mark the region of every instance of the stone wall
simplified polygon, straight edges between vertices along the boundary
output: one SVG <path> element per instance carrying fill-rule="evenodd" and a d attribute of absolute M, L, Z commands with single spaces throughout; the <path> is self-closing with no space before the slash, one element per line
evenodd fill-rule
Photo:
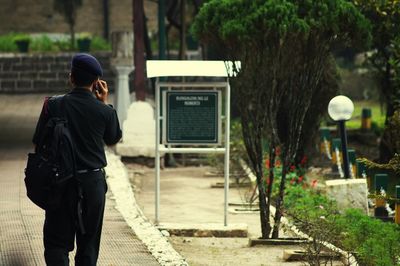
<path fill-rule="evenodd" d="M 68 76 L 70 69 L 70 63 L 73 53 L 59 53 L 55 54 L 0 54 L 0 92 L 13 93 L 30 93 L 49 92 L 60 93 L 68 91 L 70 88 L 68 84 Z M 111 52 L 92 53 L 100 62 L 103 68 L 104 74 L 103 78 L 109 85 L 110 90 L 114 91 L 114 83 L 115 75 L 111 68 L 110 61 Z M 130 86 L 132 92 L 132 79 L 133 75 L 131 73 L 130 80 L 131 78 Z"/>
<path fill-rule="evenodd" d="M 62 16 L 53 10 L 53 0 L 0 0 L 0 34 L 4 34 L 10 32 L 43 33 L 69 33 L 68 25 Z M 104 28 L 103 1 L 95 0 L 84 0 L 82 6 L 77 13 L 76 27 L 75 28 L 76 32 L 88 32 L 100 36 L 104 36 Z M 109 32 L 120 30 L 132 30 L 133 26 L 132 24 L 133 16 L 132 0 L 108 0 L 109 6 Z M 144 3 L 150 31 L 155 31 L 157 16 L 157 4 L 153 1 L 149 0 L 145 0 Z"/>

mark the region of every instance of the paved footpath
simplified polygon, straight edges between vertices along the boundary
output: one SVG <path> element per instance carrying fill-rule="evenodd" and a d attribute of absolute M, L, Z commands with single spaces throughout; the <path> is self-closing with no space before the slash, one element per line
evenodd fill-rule
<path fill-rule="evenodd" d="M 43 101 L 44 95 L 8 95 L 0 94 L 0 266 L 40 266 L 45 265 L 43 258 L 42 229 L 44 216 L 44 212 L 28 200 L 23 180 L 26 159 L 26 155 L 31 149 L 30 141 Z M 98 266 L 145 265 L 159 265 L 155 259 L 148 251 L 145 246 L 137 237 L 129 227 L 121 215 L 115 208 L 115 202 L 110 191 L 107 194 L 107 200 Z M 71 252 L 71 265 L 73 265 L 73 256 Z"/>

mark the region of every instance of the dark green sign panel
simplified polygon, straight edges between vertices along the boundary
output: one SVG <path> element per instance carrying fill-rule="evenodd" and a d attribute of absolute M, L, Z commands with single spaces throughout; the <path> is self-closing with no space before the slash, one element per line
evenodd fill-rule
<path fill-rule="evenodd" d="M 163 130 L 163 143 L 170 144 L 220 144 L 220 138 L 221 127 L 220 118 L 221 113 L 220 100 L 220 91 L 173 91 L 164 91 L 164 116 L 166 120 Z"/>

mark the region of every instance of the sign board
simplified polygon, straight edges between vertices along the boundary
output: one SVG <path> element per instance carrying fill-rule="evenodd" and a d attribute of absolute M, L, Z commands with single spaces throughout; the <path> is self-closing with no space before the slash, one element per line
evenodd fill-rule
<path fill-rule="evenodd" d="M 163 129 L 163 144 L 174 144 L 187 145 L 191 144 L 208 145 L 217 145 L 221 143 L 221 91 L 217 90 L 169 90 L 163 92 L 163 112 L 164 116 Z"/>

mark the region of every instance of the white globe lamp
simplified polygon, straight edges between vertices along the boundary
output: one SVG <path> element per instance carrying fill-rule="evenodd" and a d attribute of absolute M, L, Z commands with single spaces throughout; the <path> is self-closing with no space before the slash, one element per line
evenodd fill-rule
<path fill-rule="evenodd" d="M 340 133 L 342 148 L 343 161 L 344 169 L 344 175 L 346 179 L 350 178 L 350 171 L 349 164 L 350 166 L 347 148 L 347 136 L 345 126 L 345 121 L 350 120 L 354 110 L 354 105 L 352 101 L 348 97 L 340 95 L 331 99 L 328 106 L 328 114 L 334 121 L 338 122 Z"/>
<path fill-rule="evenodd" d="M 342 95 L 340 95 L 331 99 L 328 106 L 328 113 L 333 120 L 336 121 L 340 121 L 342 120 L 346 121 L 350 119 L 353 113 L 354 109 L 354 105 L 352 101 L 347 97 Z"/>

